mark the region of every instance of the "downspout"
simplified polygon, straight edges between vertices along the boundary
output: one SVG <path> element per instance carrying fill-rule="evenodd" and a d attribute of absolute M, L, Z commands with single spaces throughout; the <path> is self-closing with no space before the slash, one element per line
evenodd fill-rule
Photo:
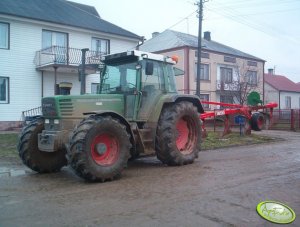
<path fill-rule="evenodd" d="M 184 94 L 189 94 L 190 92 L 190 81 L 189 76 L 190 78 L 189 62 L 189 49 L 190 48 L 186 47 L 184 49 L 184 71 L 186 72 L 184 78 Z"/>
<path fill-rule="evenodd" d="M 44 71 L 41 71 L 41 75 L 42 73 L 41 78 L 41 96 L 43 99 L 44 95 L 44 85 L 43 87 L 44 81 Z"/>
<path fill-rule="evenodd" d="M 141 43 L 138 42 L 138 45 L 136 46 L 136 50 L 139 50 L 139 47 L 144 44 L 145 39 L 146 40 L 144 36 L 142 36 L 141 39 Z"/>
<path fill-rule="evenodd" d="M 279 89 L 279 103 L 278 107 L 279 105 L 279 110 L 281 110 L 281 101 L 280 103 L 281 97 L 281 91 Z"/>
<path fill-rule="evenodd" d="M 59 67 L 55 66 L 54 67 L 54 95 L 57 95 L 57 88 L 56 90 L 57 85 L 56 87 L 57 81 L 57 68 Z"/>
<path fill-rule="evenodd" d="M 264 88 L 265 82 L 264 74 L 265 70 L 264 72 L 265 65 L 265 62 L 263 62 L 263 74 L 262 72 L 263 76 L 263 103 L 265 103 L 265 86 Z"/>

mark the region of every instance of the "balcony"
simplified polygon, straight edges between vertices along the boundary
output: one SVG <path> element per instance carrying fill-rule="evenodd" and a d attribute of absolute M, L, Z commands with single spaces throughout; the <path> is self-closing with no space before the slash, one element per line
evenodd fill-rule
<path fill-rule="evenodd" d="M 77 73 L 78 71 L 78 67 L 81 63 L 82 59 L 82 53 L 81 49 L 63 47 L 59 46 L 51 46 L 51 47 L 40 50 L 36 52 L 35 59 L 36 70 L 47 71 L 53 71 L 59 68 L 60 72 Z M 86 59 L 86 66 L 87 73 L 93 73 L 97 69 L 101 62 L 101 56 L 103 55 L 98 52 L 94 51 L 87 51 L 85 61 Z"/>
<path fill-rule="evenodd" d="M 240 82 L 238 81 L 233 81 L 228 83 L 220 80 L 217 80 L 216 85 L 216 91 L 222 92 L 223 91 L 229 91 L 227 92 L 232 91 L 239 91 L 240 89 Z"/>

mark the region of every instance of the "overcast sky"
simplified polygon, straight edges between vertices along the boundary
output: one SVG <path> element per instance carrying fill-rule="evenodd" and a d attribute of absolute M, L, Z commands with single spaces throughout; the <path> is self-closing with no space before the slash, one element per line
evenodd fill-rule
<path fill-rule="evenodd" d="M 300 0 L 210 0 L 204 4 L 204 10 L 203 31 L 210 31 L 213 40 L 240 50 L 260 58 L 266 60 L 265 71 L 269 68 L 275 68 L 275 74 L 284 75 L 295 82 L 300 82 Z M 70 0 L 72 1 L 95 6 L 98 12 L 102 18 L 147 39 L 150 39 L 152 32 L 161 32 L 167 29 L 172 29 L 178 31 L 196 35 L 198 34 L 198 19 L 196 15 L 197 6 L 193 4 L 197 1 L 195 0 L 86 0 Z"/>

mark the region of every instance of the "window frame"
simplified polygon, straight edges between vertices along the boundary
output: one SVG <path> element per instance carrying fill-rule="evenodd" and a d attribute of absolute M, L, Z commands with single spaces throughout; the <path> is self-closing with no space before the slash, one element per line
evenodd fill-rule
<path fill-rule="evenodd" d="M 220 102 L 224 103 L 228 103 L 233 104 L 234 102 L 234 97 L 231 95 L 220 95 Z M 230 102 L 229 100 L 230 98 Z"/>
<path fill-rule="evenodd" d="M 201 63 L 200 69 L 200 80 L 203 81 L 210 81 L 210 64 L 206 63 Z M 195 77 L 195 81 L 197 81 L 197 62 L 195 62 L 195 71 L 194 69 Z M 205 69 L 203 68 L 207 67 L 207 71 L 206 69 L 207 74 L 207 78 L 205 78 L 206 74 L 205 76 Z M 203 74 L 201 73 L 203 70 Z M 202 74 L 203 76 L 202 78 L 201 76 Z"/>
<path fill-rule="evenodd" d="M 6 22 L 1 22 L 0 20 L 0 24 L 8 25 L 7 26 L 7 47 L 1 47 L 0 45 L 0 49 L 7 50 L 11 49 L 10 48 L 10 24 Z"/>
<path fill-rule="evenodd" d="M 6 79 L 6 93 L 5 91 L 6 95 L 5 93 L 6 97 L 6 100 L 5 101 L 1 101 L 0 99 L 0 104 L 9 104 L 10 102 L 10 81 L 9 79 L 11 78 L 7 77 L 0 76 L 0 80 L 2 77 L 2 79 Z"/>
<path fill-rule="evenodd" d="M 245 75 L 245 82 L 246 82 L 251 86 L 257 86 L 258 84 L 258 78 L 257 71 L 252 70 L 248 70 Z M 253 75 L 255 75 L 256 79 L 255 77 L 255 82 L 257 83 L 252 83 Z M 251 79 L 251 80 L 248 79 L 252 78 Z"/>
<path fill-rule="evenodd" d="M 233 83 L 233 69 L 229 67 L 220 67 L 220 82 L 224 82 L 225 84 L 229 84 Z M 230 80 L 227 80 L 227 74 L 224 81 L 222 79 L 222 70 L 231 71 L 231 75 Z"/>
<path fill-rule="evenodd" d="M 205 109 L 209 109 L 209 104 L 203 104 L 202 101 L 204 100 L 205 101 L 209 101 L 209 96 L 211 95 L 207 94 L 200 94 L 200 100 L 203 108 Z M 207 98 L 202 98 L 205 96 Z"/>
<path fill-rule="evenodd" d="M 291 109 L 291 103 L 292 99 L 291 101 L 291 96 L 285 96 L 285 109 Z"/>
<path fill-rule="evenodd" d="M 108 39 L 96 37 L 92 37 L 91 40 L 91 51 L 94 53 L 96 53 L 96 56 L 100 56 L 110 54 L 110 40 Z M 98 50 L 94 50 L 93 47 L 93 40 L 99 40 L 106 41 L 107 43 L 107 52 L 105 53 L 101 53 L 101 51 L 99 52 Z"/>
<path fill-rule="evenodd" d="M 52 46 L 56 46 L 58 45 L 53 45 L 53 33 L 57 33 L 65 35 L 66 39 L 66 44 L 65 42 L 66 46 L 63 48 L 66 48 L 67 51 L 69 47 L 69 34 L 65 32 L 58 31 L 45 29 L 42 29 L 42 38 L 41 42 L 42 40 L 41 46 L 42 44 L 42 50 L 51 48 Z M 50 32 L 51 34 L 51 45 L 48 47 L 44 47 L 43 45 L 44 41 L 43 43 L 44 40 L 43 39 L 44 32 Z"/>

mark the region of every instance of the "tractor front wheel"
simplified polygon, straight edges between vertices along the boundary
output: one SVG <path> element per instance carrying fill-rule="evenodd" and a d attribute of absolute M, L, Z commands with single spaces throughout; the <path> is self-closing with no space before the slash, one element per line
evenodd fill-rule
<path fill-rule="evenodd" d="M 108 116 L 95 116 L 93 115 L 81 122 L 74 131 L 72 135 L 68 156 L 69 162 L 77 175 L 89 181 L 101 181 L 112 180 L 120 176 L 123 169 L 127 164 L 128 159 L 130 155 L 131 144 L 130 141 L 130 136 L 127 131 L 125 125 L 121 124 L 118 120 Z"/>
<path fill-rule="evenodd" d="M 198 157 L 198 153 L 200 149 L 201 133 L 200 134 L 201 126 L 200 119 L 198 114 L 197 109 L 193 104 L 189 102 L 185 101 L 173 104 L 164 108 L 159 119 L 156 137 L 156 153 L 159 160 L 168 165 L 183 165 L 192 163 L 194 159 Z"/>
<path fill-rule="evenodd" d="M 61 168 L 67 164 L 67 161 L 65 157 L 66 151 L 65 149 L 53 152 L 46 152 L 39 150 L 38 145 L 38 134 L 44 130 L 44 124 L 42 119 L 36 119 L 24 128 L 23 129 L 19 137 L 18 147 L 19 155 L 22 160 L 24 164 L 33 170 L 40 173 L 45 173 L 58 172 Z"/>

